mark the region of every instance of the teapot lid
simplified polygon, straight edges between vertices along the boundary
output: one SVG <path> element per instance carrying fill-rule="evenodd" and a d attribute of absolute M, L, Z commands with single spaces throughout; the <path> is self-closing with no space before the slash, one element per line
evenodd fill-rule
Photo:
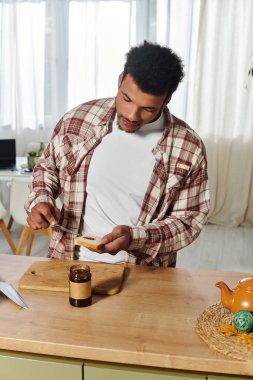
<path fill-rule="evenodd" d="M 246 290 L 250 290 L 253 291 L 253 274 L 251 274 L 250 277 L 246 278 L 243 279 L 239 281 L 239 286 Z"/>

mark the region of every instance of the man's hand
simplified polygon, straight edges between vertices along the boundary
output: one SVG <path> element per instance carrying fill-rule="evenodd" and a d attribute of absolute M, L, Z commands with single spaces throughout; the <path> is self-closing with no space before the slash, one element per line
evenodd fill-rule
<path fill-rule="evenodd" d="M 102 238 L 102 244 L 104 244 L 103 249 L 98 252 L 102 253 L 106 252 L 111 254 L 114 255 L 121 250 L 127 250 L 129 246 L 131 238 L 130 227 L 125 225 L 119 225 L 121 226 L 116 226 L 112 231 L 112 232 L 106 235 Z"/>
<path fill-rule="evenodd" d="M 57 224 L 60 218 L 60 210 L 49 203 L 47 202 L 40 202 L 32 208 L 27 218 L 27 221 L 31 228 L 35 229 L 46 228 L 51 224 Z"/>

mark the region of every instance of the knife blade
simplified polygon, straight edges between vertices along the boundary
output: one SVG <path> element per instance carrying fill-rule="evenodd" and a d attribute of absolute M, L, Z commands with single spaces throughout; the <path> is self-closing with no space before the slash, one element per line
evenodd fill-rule
<path fill-rule="evenodd" d="M 28 306 L 22 297 L 16 289 L 10 284 L 6 282 L 2 281 L 0 281 L 0 291 L 4 294 L 15 303 L 23 308 L 28 309 Z"/>
<path fill-rule="evenodd" d="M 64 227 L 59 224 L 50 224 L 50 227 L 53 228 L 59 228 L 64 231 L 69 233 L 72 234 L 77 237 L 82 236 L 82 235 Z"/>

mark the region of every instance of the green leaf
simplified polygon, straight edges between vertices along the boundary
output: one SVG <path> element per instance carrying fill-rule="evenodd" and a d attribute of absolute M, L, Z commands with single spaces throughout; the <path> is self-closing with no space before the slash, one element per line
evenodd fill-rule
<path fill-rule="evenodd" d="M 29 156 L 34 156 L 34 158 L 37 154 L 37 152 L 33 151 L 29 152 L 28 153 Z"/>

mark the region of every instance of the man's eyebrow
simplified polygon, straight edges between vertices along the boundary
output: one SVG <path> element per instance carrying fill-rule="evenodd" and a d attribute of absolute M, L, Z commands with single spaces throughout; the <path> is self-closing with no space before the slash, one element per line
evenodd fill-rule
<path fill-rule="evenodd" d="M 148 109 L 155 110 L 158 108 L 154 106 L 146 106 L 142 108 Z"/>
<path fill-rule="evenodd" d="M 144 106 L 140 108 L 149 109 L 155 110 L 158 108 L 154 106 Z M 122 94 L 129 100 L 132 101 L 130 97 L 122 90 L 121 89 Z"/>
<path fill-rule="evenodd" d="M 132 99 L 122 90 L 121 89 L 122 94 L 130 100 Z"/>

